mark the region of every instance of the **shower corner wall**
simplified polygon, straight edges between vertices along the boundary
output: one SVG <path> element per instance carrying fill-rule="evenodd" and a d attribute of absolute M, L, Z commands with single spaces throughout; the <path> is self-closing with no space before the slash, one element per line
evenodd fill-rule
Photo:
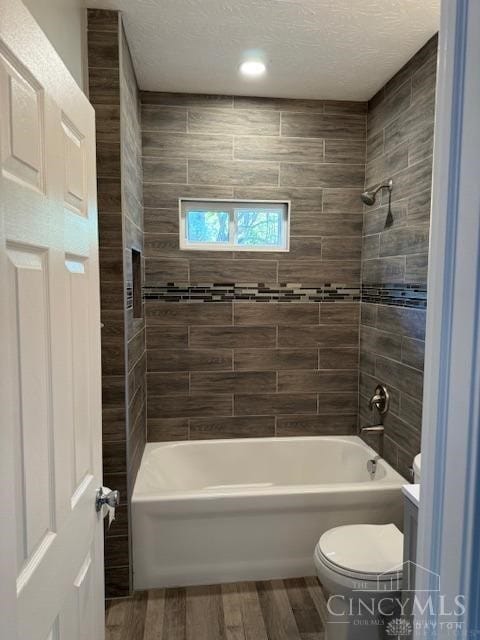
<path fill-rule="evenodd" d="M 140 108 L 137 84 L 119 12 L 88 9 L 88 48 L 89 96 L 96 113 L 97 167 L 102 332 L 102 389 L 104 482 L 108 486 L 121 492 L 122 505 L 117 509 L 116 518 L 105 534 L 105 580 L 107 597 L 119 597 L 129 595 L 131 587 L 130 516 L 130 499 L 146 437 L 146 389 L 145 378 L 146 362 L 144 309 L 142 297 L 143 281 L 143 173 L 141 157 Z"/>
<path fill-rule="evenodd" d="M 388 193 L 372 207 L 365 206 L 362 254 L 362 302 L 360 336 L 359 426 L 373 423 L 368 403 L 378 381 L 386 383 L 391 395 L 391 408 L 385 419 L 385 456 L 388 462 L 410 481 L 413 458 L 420 450 L 425 333 L 426 299 L 431 193 L 437 52 L 438 39 L 435 34 L 385 85 L 369 102 L 367 117 L 367 155 L 365 189 L 370 188 L 388 179 L 393 178 L 392 205 L 393 222 L 388 221 Z M 365 438 L 375 448 L 378 444 L 373 438 Z"/>

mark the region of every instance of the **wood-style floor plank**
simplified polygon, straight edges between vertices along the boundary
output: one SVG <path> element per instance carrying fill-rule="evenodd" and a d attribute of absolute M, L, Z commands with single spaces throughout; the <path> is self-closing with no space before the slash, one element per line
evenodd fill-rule
<path fill-rule="evenodd" d="M 302 640 L 322 640 L 324 634 L 324 630 L 322 622 L 308 589 L 305 579 L 301 578 L 283 580 L 286 591 L 297 625 Z"/>
<path fill-rule="evenodd" d="M 131 598 L 109 601 L 106 610 L 106 640 L 323 640 L 326 615 L 326 600 L 317 578 L 295 579 L 237 583 L 207 586 L 150 590 L 134 594 Z"/>
<path fill-rule="evenodd" d="M 143 640 L 162 640 L 163 637 L 165 605 L 165 589 L 155 589 L 149 591 L 145 618 L 145 623 Z"/>
<path fill-rule="evenodd" d="M 237 584 L 240 599 L 245 638 L 247 640 L 268 640 L 268 637 L 257 591 L 255 582 L 243 582 Z"/>
<path fill-rule="evenodd" d="M 186 640 L 186 588 L 176 588 L 174 589 L 167 589 L 165 593 L 163 628 L 163 638 L 166 640 Z M 151 640 L 148 636 L 143 640 Z"/>
<path fill-rule="evenodd" d="M 238 584 L 233 583 L 221 585 L 222 600 L 225 628 L 225 633 L 227 640 L 246 640 L 245 636 L 240 596 L 238 590 Z"/>
<path fill-rule="evenodd" d="M 257 583 L 257 590 L 268 636 L 270 640 L 301 640 L 299 631 L 282 580 L 274 580 L 272 581 L 263 581 Z"/>
<path fill-rule="evenodd" d="M 321 619 L 324 629 L 327 622 L 327 609 L 326 598 L 322 587 L 316 577 L 306 577 L 305 580 L 309 593 Z"/>
<path fill-rule="evenodd" d="M 187 587 L 187 632 L 186 636 L 187 640 L 226 640 L 224 615 L 223 611 L 221 586 L 217 585 L 209 586 Z"/>

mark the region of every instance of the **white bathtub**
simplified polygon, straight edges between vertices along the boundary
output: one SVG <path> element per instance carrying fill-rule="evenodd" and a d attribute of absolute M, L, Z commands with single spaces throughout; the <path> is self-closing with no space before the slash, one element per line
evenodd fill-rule
<path fill-rule="evenodd" d="M 314 575 L 313 550 L 320 535 L 331 527 L 352 523 L 394 523 L 401 528 L 402 520 L 401 487 L 406 481 L 384 461 L 379 461 L 374 480 L 367 472 L 367 461 L 375 456 L 375 452 L 355 436 L 243 439 L 147 444 L 140 467 L 132 498 L 133 553 L 134 585 L 136 589 Z"/>

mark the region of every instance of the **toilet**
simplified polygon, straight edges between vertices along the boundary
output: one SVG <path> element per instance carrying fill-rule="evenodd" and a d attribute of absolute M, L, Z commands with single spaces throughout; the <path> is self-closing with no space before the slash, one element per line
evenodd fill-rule
<path fill-rule="evenodd" d="M 403 551 L 403 535 L 394 524 L 377 525 L 367 524 L 339 526 L 329 530 L 321 536 L 315 549 L 314 560 L 320 582 L 328 594 L 326 635 L 329 640 L 370 640 L 378 638 L 388 637 L 388 632 L 384 637 L 384 630 L 389 621 L 397 616 L 394 612 L 394 600 L 400 596 L 402 573 Z"/>

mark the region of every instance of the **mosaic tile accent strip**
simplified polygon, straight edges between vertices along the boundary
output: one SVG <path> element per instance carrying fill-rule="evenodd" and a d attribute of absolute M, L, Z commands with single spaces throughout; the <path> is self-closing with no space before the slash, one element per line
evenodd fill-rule
<path fill-rule="evenodd" d="M 164 283 L 156 286 L 144 287 L 144 299 L 168 302 L 179 302 L 183 301 L 208 302 L 246 301 L 259 302 L 330 302 L 360 302 L 360 288 L 347 286 L 343 284 L 334 284 L 326 283 L 317 288 L 307 287 L 297 283 L 265 284 L 267 283 L 230 284 L 202 283 L 197 284 L 181 283 Z"/>
<path fill-rule="evenodd" d="M 427 292 L 426 285 L 422 284 L 394 283 L 380 284 L 362 284 L 361 297 L 362 302 L 407 307 L 426 308 L 427 304 Z"/>

